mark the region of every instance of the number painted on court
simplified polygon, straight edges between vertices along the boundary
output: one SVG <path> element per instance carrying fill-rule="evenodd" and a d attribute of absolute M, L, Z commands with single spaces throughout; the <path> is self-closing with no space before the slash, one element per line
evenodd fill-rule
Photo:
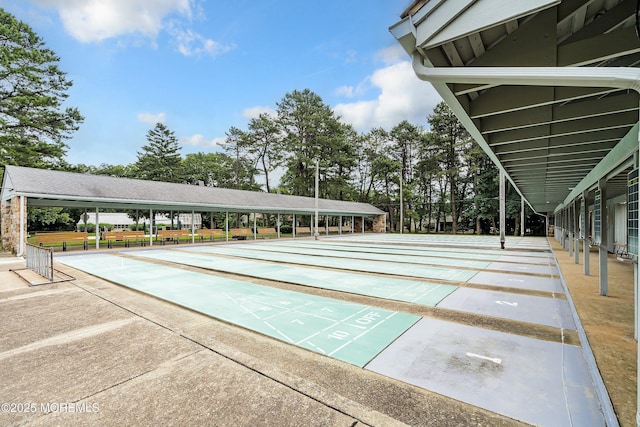
<path fill-rule="evenodd" d="M 337 330 L 332 332 L 327 336 L 330 338 L 334 339 L 343 340 L 349 337 L 350 335 L 350 333 L 345 331 Z"/>
<path fill-rule="evenodd" d="M 363 325 L 367 325 L 372 323 L 376 321 L 381 315 L 380 313 L 373 311 L 372 311 L 357 319 L 356 318 L 356 323 Z"/>

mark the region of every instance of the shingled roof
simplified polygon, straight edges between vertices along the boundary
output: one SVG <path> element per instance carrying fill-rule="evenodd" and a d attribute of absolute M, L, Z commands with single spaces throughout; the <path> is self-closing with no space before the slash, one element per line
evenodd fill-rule
<path fill-rule="evenodd" d="M 180 210 L 309 214 L 315 211 L 315 199 L 310 197 L 284 195 L 269 193 L 142 180 L 13 166 L 7 165 L 5 169 L 2 187 L 1 200 L 7 200 L 16 196 L 26 196 L 30 206 L 51 206 L 92 207 L 122 209 L 167 209 Z M 365 203 L 319 199 L 318 210 L 321 215 L 346 215 L 369 216 L 384 214 L 384 211 Z"/>

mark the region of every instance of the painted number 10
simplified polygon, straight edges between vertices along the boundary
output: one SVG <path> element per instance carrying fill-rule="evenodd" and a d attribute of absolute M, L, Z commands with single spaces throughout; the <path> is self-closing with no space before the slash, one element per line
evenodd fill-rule
<path fill-rule="evenodd" d="M 332 333 L 327 336 L 330 338 L 341 340 L 344 340 L 351 334 L 345 331 L 335 330 L 337 331 L 330 332 Z"/>

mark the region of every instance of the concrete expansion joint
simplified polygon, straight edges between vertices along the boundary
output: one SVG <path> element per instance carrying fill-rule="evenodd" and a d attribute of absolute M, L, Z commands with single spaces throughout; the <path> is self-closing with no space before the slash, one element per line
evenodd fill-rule
<path fill-rule="evenodd" d="M 254 357 L 220 343 L 214 348 L 191 336 L 182 331 L 177 330 L 141 314 L 89 289 L 75 283 L 73 284 L 79 288 L 139 318 L 162 328 L 200 347 L 200 349 L 189 354 L 179 356 L 156 368 L 131 377 L 96 393 L 94 395 L 144 376 L 173 364 L 177 361 L 190 356 L 203 350 L 209 351 L 257 374 L 281 385 L 324 406 L 351 418 L 355 420 L 353 425 L 361 424 L 369 426 L 377 425 L 394 426 L 406 426 L 408 425 L 391 417 L 336 393 L 328 390 L 313 382 L 284 372 L 275 367 L 267 366 Z M 92 395 L 82 398 L 86 399 L 92 397 Z"/>

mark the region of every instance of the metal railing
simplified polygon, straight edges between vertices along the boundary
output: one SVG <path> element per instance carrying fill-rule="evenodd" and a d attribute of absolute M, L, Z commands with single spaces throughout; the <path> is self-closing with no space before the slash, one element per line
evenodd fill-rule
<path fill-rule="evenodd" d="M 46 248 L 26 243 L 26 267 L 34 271 L 44 277 L 53 282 L 54 278 L 53 255 L 53 248 Z"/>

